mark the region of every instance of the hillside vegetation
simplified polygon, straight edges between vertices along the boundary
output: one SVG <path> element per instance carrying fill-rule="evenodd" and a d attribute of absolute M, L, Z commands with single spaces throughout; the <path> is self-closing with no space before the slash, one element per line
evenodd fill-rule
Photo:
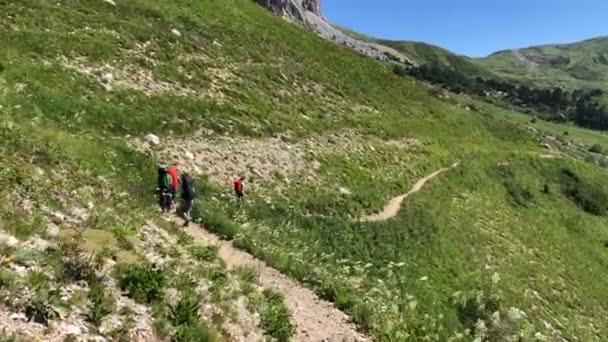
<path fill-rule="evenodd" d="M 360 56 L 275 17 L 249 0 L 114 0 L 27 0 L 0 3 L 0 139 L 2 187 L 1 217 L 0 326 L 8 336 L 61 340 L 69 335 L 85 338 L 191 341 L 289 339 L 294 326 L 280 295 L 256 285 L 256 270 L 227 270 L 214 249 L 199 246 L 155 212 L 154 186 L 158 161 L 174 163 L 196 175 L 200 195 L 193 213 L 200 223 L 310 288 L 348 314 L 364 333 L 380 341 L 457 340 L 603 340 L 608 336 L 607 247 L 608 185 L 605 180 L 607 137 L 591 131 L 539 121 L 533 124 L 525 116 L 462 96 L 448 94 L 394 74 L 392 67 Z M 380 210 L 391 198 L 405 193 L 420 179 L 460 160 L 460 165 L 435 178 L 407 200 L 395 219 L 371 223 L 359 219 Z M 246 200 L 238 205 L 230 197 L 229 180 L 246 174 Z M 152 132 L 160 137 L 161 145 L 148 144 L 143 137 Z"/>
<path fill-rule="evenodd" d="M 478 61 L 478 63 L 499 75 L 508 78 L 545 86 L 559 86 L 571 88 L 608 88 L 608 38 L 603 37 L 571 44 L 541 46 L 515 50 L 498 52 Z"/>

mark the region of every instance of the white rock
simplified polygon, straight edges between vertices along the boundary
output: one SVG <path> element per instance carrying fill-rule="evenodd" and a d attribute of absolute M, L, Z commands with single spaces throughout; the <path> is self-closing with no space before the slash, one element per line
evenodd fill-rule
<path fill-rule="evenodd" d="M 73 207 L 70 212 L 71 216 L 74 218 L 78 221 L 83 221 L 87 220 L 89 215 L 86 209 L 85 209 L 81 207 Z"/>
<path fill-rule="evenodd" d="M 51 214 L 51 218 L 52 222 L 58 225 L 62 224 L 65 220 L 65 216 L 63 213 L 59 212 L 52 212 Z"/>
<path fill-rule="evenodd" d="M 22 277 L 26 276 L 28 273 L 28 268 L 23 266 L 17 265 L 13 265 L 13 269 L 17 276 Z"/>
<path fill-rule="evenodd" d="M 194 154 L 192 152 L 188 151 L 187 150 L 184 154 L 185 158 L 191 161 L 194 160 Z"/>
<path fill-rule="evenodd" d="M 181 37 L 182 36 L 181 32 L 176 29 L 172 29 L 171 32 L 171 33 L 177 37 Z"/>
<path fill-rule="evenodd" d="M 155 146 L 160 144 L 160 138 L 157 136 L 153 134 L 147 134 L 144 139 L 149 143 L 152 145 L 156 145 Z"/>
<path fill-rule="evenodd" d="M 51 244 L 47 241 L 38 237 L 34 237 L 29 243 L 30 243 L 32 249 L 40 251 L 43 251 L 47 249 L 50 245 Z"/>
<path fill-rule="evenodd" d="M 107 72 L 102 75 L 101 79 L 104 83 L 109 84 L 113 83 L 114 79 L 114 77 L 112 73 L 111 72 Z"/>
<path fill-rule="evenodd" d="M 53 223 L 49 223 L 47 226 L 46 234 L 50 237 L 56 237 L 58 236 L 60 231 L 60 227 L 57 225 Z"/>
<path fill-rule="evenodd" d="M 420 282 L 421 281 L 423 282 L 428 281 L 429 277 L 428 276 L 424 276 L 420 278 Z"/>
<path fill-rule="evenodd" d="M 21 313 L 12 313 L 10 317 L 11 320 L 22 321 L 24 322 L 27 321 L 27 316 L 25 314 Z"/>
<path fill-rule="evenodd" d="M 344 187 L 340 187 L 339 190 L 340 193 L 345 196 L 351 196 L 352 194 L 352 192 L 348 189 Z"/>
<path fill-rule="evenodd" d="M 9 247 L 13 247 L 16 246 L 19 242 L 15 237 L 11 235 L 6 233 L 0 232 L 0 243 Z"/>
<path fill-rule="evenodd" d="M 101 0 L 104 1 L 106 3 L 107 3 L 113 6 L 116 6 L 116 3 L 112 0 Z"/>
<path fill-rule="evenodd" d="M 65 323 L 67 324 L 61 324 L 59 328 L 61 332 L 68 336 L 71 335 L 77 336 L 82 334 L 82 329 L 79 327 L 75 325 L 69 324 Z"/>
<path fill-rule="evenodd" d="M 41 168 L 37 166 L 35 170 L 37 175 L 41 177 L 45 176 L 46 172 Z"/>
<path fill-rule="evenodd" d="M 202 171 L 196 164 L 192 164 L 192 168 L 194 172 L 194 174 L 198 175 L 202 175 Z"/>

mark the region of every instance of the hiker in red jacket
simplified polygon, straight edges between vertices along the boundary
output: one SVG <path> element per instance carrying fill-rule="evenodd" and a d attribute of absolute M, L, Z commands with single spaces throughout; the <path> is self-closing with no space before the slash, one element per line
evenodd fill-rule
<path fill-rule="evenodd" d="M 245 179 L 245 177 L 239 177 L 233 182 L 235 195 L 239 201 L 244 195 L 244 185 L 243 183 Z"/>
<path fill-rule="evenodd" d="M 180 180 L 179 175 L 177 170 L 175 166 L 172 166 L 168 167 L 167 172 L 170 176 L 172 181 L 171 187 L 172 199 L 172 207 L 176 206 L 175 205 L 175 200 L 177 195 L 177 191 L 179 187 Z"/>

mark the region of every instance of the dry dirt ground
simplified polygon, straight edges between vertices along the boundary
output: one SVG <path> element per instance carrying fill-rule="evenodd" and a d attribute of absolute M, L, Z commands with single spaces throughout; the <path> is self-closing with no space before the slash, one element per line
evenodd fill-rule
<path fill-rule="evenodd" d="M 294 341 L 362 342 L 372 340 L 357 332 L 356 328 L 347 315 L 337 309 L 329 302 L 322 300 L 310 290 L 294 281 L 247 253 L 233 247 L 230 242 L 221 240 L 215 235 L 209 232 L 199 225 L 192 224 L 185 230 L 196 242 L 206 245 L 213 245 L 218 247 L 218 253 L 229 269 L 235 269 L 241 267 L 251 267 L 258 270 L 259 285 L 279 292 L 284 296 L 286 305 L 290 309 L 296 330 Z M 178 218 L 172 216 L 171 220 L 178 224 L 183 222 Z"/>
<path fill-rule="evenodd" d="M 219 137 L 209 132 L 200 131 L 189 136 L 181 137 L 163 137 L 158 145 L 149 143 L 143 137 L 128 140 L 132 148 L 141 152 L 154 154 L 165 163 L 176 165 L 179 169 L 198 175 L 206 175 L 212 183 L 223 186 L 230 186 L 232 180 L 239 176 L 246 176 L 249 184 L 253 186 L 272 184 L 278 186 L 289 183 L 293 179 L 312 181 L 317 177 L 318 170 L 322 167 L 321 156 L 325 154 L 337 153 L 360 154 L 374 153 L 376 148 L 387 148 L 408 151 L 420 145 L 417 139 L 382 140 L 363 136 L 355 132 L 346 131 L 313 136 L 293 142 L 290 138 L 281 137 L 269 138 Z"/>

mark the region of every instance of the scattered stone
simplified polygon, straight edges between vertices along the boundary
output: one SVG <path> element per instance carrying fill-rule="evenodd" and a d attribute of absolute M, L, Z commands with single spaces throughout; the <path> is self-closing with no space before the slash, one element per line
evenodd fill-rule
<path fill-rule="evenodd" d="M 27 267 L 14 264 L 16 265 L 12 265 L 13 272 L 14 271 L 17 275 L 19 277 L 24 277 L 29 273 L 29 269 Z"/>
<path fill-rule="evenodd" d="M 63 213 L 59 212 L 52 212 L 51 215 L 51 221 L 57 225 L 61 225 L 65 220 L 65 216 Z"/>
<path fill-rule="evenodd" d="M 172 29 L 171 32 L 174 36 L 179 37 L 183 36 L 182 35 L 181 32 L 176 29 Z"/>
<path fill-rule="evenodd" d="M 35 170 L 36 174 L 40 177 L 41 177 L 45 176 L 46 172 L 41 168 L 40 167 L 36 167 Z"/>
<path fill-rule="evenodd" d="M 192 152 L 188 151 L 187 150 L 184 154 L 184 155 L 186 159 L 191 161 L 195 159 L 194 154 Z"/>
<path fill-rule="evenodd" d="M 101 77 L 102 82 L 106 84 L 112 84 L 114 81 L 114 75 L 110 72 L 105 72 Z"/>
<path fill-rule="evenodd" d="M 47 226 L 46 234 L 50 237 L 56 237 L 58 236 L 60 231 L 60 227 L 57 225 L 53 223 L 49 223 Z"/>
<path fill-rule="evenodd" d="M 63 323 L 59 325 L 59 330 L 63 332 L 65 335 L 70 336 L 70 335 L 74 336 L 78 336 L 82 334 L 82 330 L 81 328 L 77 326 L 72 324 Z"/>
<path fill-rule="evenodd" d="M 149 134 L 145 136 L 144 140 L 151 144 L 152 145 L 156 146 L 160 144 L 160 138 L 157 136 L 153 134 Z"/>
<path fill-rule="evenodd" d="M 25 314 L 21 313 L 13 313 L 12 315 L 11 313 L 10 319 L 12 320 L 26 322 L 28 318 L 27 317 Z"/>
<path fill-rule="evenodd" d="M 85 209 L 81 207 L 73 207 L 70 212 L 71 215 L 76 221 L 81 222 L 85 221 L 88 219 L 89 215 L 86 209 Z"/>
<path fill-rule="evenodd" d="M 2 244 L 9 247 L 13 247 L 17 245 L 20 242 L 15 237 L 11 235 L 6 233 L 0 232 L 0 244 Z"/>
<path fill-rule="evenodd" d="M 340 193 L 345 196 L 352 196 L 352 192 L 348 189 L 344 187 L 340 187 L 339 190 Z"/>
<path fill-rule="evenodd" d="M 101 0 L 104 2 L 113 6 L 116 6 L 116 3 L 112 0 Z"/>
<path fill-rule="evenodd" d="M 39 237 L 35 237 L 28 241 L 29 248 L 39 251 L 43 251 L 47 249 L 50 245 L 50 243 L 46 240 L 42 239 Z"/>
<path fill-rule="evenodd" d="M 429 277 L 428 276 L 424 276 L 420 278 L 420 281 L 424 282 L 428 281 Z"/>

